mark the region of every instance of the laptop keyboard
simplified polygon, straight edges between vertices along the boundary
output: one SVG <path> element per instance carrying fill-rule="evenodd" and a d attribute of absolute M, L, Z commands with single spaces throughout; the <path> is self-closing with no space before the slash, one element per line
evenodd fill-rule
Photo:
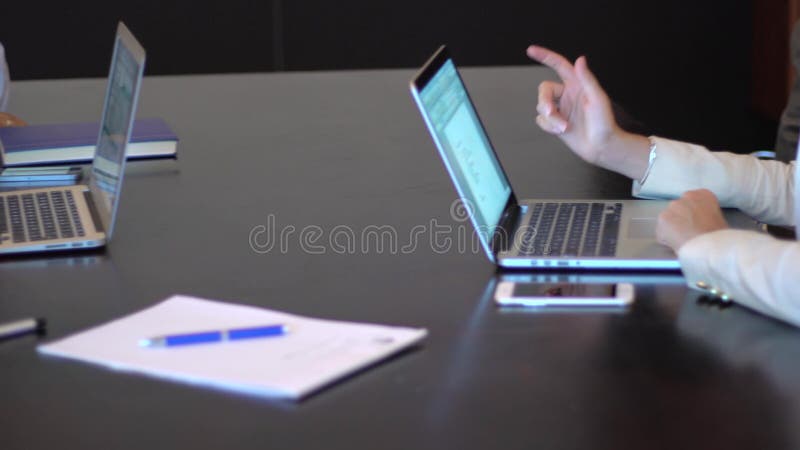
<path fill-rule="evenodd" d="M 76 203 L 72 192 L 67 190 L 54 191 L 19 194 L 8 194 L 0 196 L 0 245 L 15 244 L 65 238 L 81 237 L 85 236 L 84 226 L 81 222 Z"/>
<path fill-rule="evenodd" d="M 536 203 L 529 206 L 532 210 L 531 219 L 523 230 L 520 245 L 522 255 L 559 257 L 570 256 L 614 256 L 616 252 L 617 240 L 622 209 L 622 203 Z"/>

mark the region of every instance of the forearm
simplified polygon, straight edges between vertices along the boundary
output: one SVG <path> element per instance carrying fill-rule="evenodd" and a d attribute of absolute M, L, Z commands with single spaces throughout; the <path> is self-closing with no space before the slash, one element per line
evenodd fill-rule
<path fill-rule="evenodd" d="M 737 302 L 765 314 L 800 326 L 800 243 L 792 241 L 780 241 L 770 236 L 750 231 L 734 230 L 723 230 L 699 236 L 689 241 L 679 249 L 678 254 L 688 285 L 696 288 L 698 282 L 727 295 Z"/>

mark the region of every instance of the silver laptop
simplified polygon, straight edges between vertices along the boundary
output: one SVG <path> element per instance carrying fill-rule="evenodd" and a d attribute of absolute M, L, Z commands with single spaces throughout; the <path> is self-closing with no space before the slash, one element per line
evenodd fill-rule
<path fill-rule="evenodd" d="M 595 199 L 579 200 L 533 199 L 518 201 L 477 114 L 456 67 L 446 48 L 442 45 L 410 82 L 411 91 L 460 197 L 470 214 L 470 219 L 488 257 L 499 266 L 513 268 L 673 269 L 679 269 L 679 263 L 673 251 L 655 241 L 655 219 L 668 202 L 649 200 L 615 200 Z M 737 211 L 726 211 L 726 218 L 731 226 L 756 229 L 756 223 Z"/>
<path fill-rule="evenodd" d="M 135 114 L 145 61 L 145 51 L 125 26 L 120 22 L 117 30 L 96 150 L 87 185 L 80 185 L 20 190 L 0 193 L 0 253 L 11 253 L 45 251 L 98 247 L 105 245 L 111 238 L 118 207 L 126 159 L 126 151 Z"/>

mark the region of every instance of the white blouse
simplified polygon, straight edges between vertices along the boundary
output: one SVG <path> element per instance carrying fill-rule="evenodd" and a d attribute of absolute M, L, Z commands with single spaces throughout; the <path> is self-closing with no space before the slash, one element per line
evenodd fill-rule
<path fill-rule="evenodd" d="M 714 192 L 723 207 L 735 207 L 763 222 L 778 225 L 799 225 L 800 206 L 795 191 L 797 175 L 796 161 L 790 164 L 773 161 L 763 161 L 750 156 L 721 152 L 711 152 L 700 146 L 654 137 L 657 147 L 657 155 L 645 184 L 634 183 L 633 195 L 649 198 L 674 198 L 689 190 L 705 188 Z M 695 237 L 684 244 L 678 251 L 681 267 L 690 287 L 710 290 L 766 314 L 800 326 L 800 242 L 781 240 L 762 233 L 738 230 L 720 230 Z"/>

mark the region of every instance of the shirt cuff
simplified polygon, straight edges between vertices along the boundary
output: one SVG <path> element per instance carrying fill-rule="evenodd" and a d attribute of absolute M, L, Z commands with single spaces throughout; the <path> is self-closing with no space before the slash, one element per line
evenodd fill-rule
<path fill-rule="evenodd" d="M 651 135 L 650 140 L 657 149 L 657 157 L 653 159 L 646 176 L 642 181 L 634 180 L 632 187 L 632 195 L 639 198 L 654 199 L 677 198 L 690 186 L 697 184 L 697 179 L 692 172 L 692 167 L 687 167 L 687 162 L 692 160 L 692 153 L 697 151 L 696 146 Z"/>
<path fill-rule="evenodd" d="M 751 297 L 758 295 L 747 288 L 748 274 L 741 272 L 746 271 L 752 276 L 755 272 L 758 261 L 752 261 L 740 255 L 741 251 L 741 246 L 753 244 L 753 240 L 758 240 L 762 243 L 755 245 L 766 245 L 775 239 L 770 236 L 750 230 L 728 229 L 723 229 L 697 236 L 684 243 L 679 249 L 677 253 L 683 273 L 689 287 L 705 292 L 725 300 L 735 300 L 749 305 Z M 759 280 L 760 284 L 765 281 Z"/>

